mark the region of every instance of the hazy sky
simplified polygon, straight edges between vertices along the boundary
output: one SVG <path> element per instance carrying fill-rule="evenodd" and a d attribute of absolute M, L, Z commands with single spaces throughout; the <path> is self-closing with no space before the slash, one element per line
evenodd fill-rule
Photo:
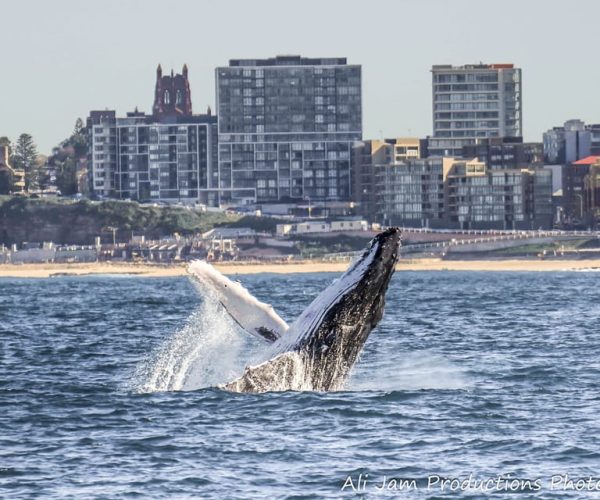
<path fill-rule="evenodd" d="M 262 58 L 284 53 L 314 57 L 342 56 L 363 67 L 363 129 L 365 138 L 431 134 L 431 64 L 502 63 L 511 62 L 523 68 L 523 109 L 525 140 L 541 140 L 542 131 L 575 117 L 594 123 L 600 122 L 599 0 L 367 0 L 306 0 L 296 1 L 272 0 L 167 1 L 145 0 L 0 0 L 0 134 L 15 139 L 22 132 L 31 132 L 43 154 L 71 133 L 76 117 L 85 118 L 91 109 L 116 109 L 121 116 L 136 106 L 149 113 L 152 106 L 156 66 L 160 62 L 166 72 L 188 63 L 194 112 L 204 112 L 208 104 L 214 109 L 214 67 L 226 65 L 231 58 Z"/>

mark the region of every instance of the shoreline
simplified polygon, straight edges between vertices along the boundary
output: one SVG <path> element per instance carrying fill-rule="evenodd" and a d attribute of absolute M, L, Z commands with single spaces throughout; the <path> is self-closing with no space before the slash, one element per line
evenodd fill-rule
<path fill-rule="evenodd" d="M 29 264 L 0 264 L 0 278 L 44 278 L 66 276 L 105 275 L 110 274 L 151 277 L 174 277 L 187 275 L 185 264 L 165 264 L 100 262 L 102 263 L 51 263 Z M 557 271 L 600 270 L 600 259 L 575 260 L 571 259 L 540 260 L 536 259 L 470 260 L 444 260 L 432 258 L 428 259 L 400 260 L 395 271 L 457 271 L 540 272 Z M 214 263 L 215 267 L 224 274 L 234 275 L 268 273 L 285 274 L 298 273 L 344 272 L 350 262 L 335 262 L 306 261 L 286 263 Z"/>

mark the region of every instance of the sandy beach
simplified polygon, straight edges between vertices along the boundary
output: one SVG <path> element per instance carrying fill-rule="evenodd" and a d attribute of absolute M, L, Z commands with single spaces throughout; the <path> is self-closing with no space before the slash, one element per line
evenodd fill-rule
<path fill-rule="evenodd" d="M 0 277 L 27 278 L 44 278 L 67 275 L 71 276 L 101 274 L 137 275 L 147 277 L 162 277 L 183 276 L 187 274 L 185 264 L 176 264 L 166 265 L 142 263 L 120 263 L 102 262 L 100 263 L 44 264 L 0 265 Z M 396 271 L 540 271 L 559 271 L 600 269 L 600 259 L 572 260 L 528 260 L 524 259 L 490 260 L 461 260 L 422 259 L 418 260 L 400 260 Z M 305 261 L 290 263 L 270 263 L 266 264 L 254 263 L 216 263 L 215 267 L 225 274 L 288 273 L 329 272 L 343 272 L 348 266 L 349 262 L 333 262 Z"/>

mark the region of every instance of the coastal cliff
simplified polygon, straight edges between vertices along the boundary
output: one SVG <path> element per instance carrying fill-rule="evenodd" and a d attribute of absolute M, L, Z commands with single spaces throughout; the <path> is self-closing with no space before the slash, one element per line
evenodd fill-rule
<path fill-rule="evenodd" d="M 164 206 L 145 206 L 134 202 L 116 201 L 107 201 L 97 202 L 20 198 L 14 197 L 0 202 L 0 244 L 10 245 L 14 243 L 52 241 L 57 243 L 86 245 L 93 244 L 95 236 L 101 236 L 103 240 L 112 241 L 112 228 L 116 228 L 116 240 L 127 240 L 133 234 L 143 234 L 148 238 L 158 238 L 176 233 L 187 234 L 206 231 L 217 225 L 235 222 L 240 217 L 221 213 L 212 213 L 202 212 L 182 207 Z"/>

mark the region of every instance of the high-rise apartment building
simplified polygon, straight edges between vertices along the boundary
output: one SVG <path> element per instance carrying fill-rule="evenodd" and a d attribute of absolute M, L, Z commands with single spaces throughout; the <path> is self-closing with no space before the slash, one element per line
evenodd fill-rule
<path fill-rule="evenodd" d="M 191 99 L 188 80 L 188 68 L 184 66 L 182 74 L 163 76 L 160 65 L 157 70 L 153 115 L 148 115 L 137 111 L 129 113 L 124 117 L 117 117 L 115 111 L 91 111 L 87 121 L 87 128 L 89 136 L 88 171 L 91 193 L 98 196 L 145 201 L 160 201 L 193 203 L 197 201 L 215 206 L 218 202 L 217 141 L 217 118 L 210 115 L 192 115 Z"/>
<path fill-rule="evenodd" d="M 347 64 L 346 58 L 303 58 L 299 56 L 278 56 L 274 58 L 231 60 L 229 66 L 216 68 L 216 81 L 219 151 L 219 194 L 221 203 L 242 204 L 289 201 L 308 199 L 318 202 L 349 200 L 351 195 L 351 171 L 350 158 L 353 141 L 362 139 L 361 66 Z"/>
<path fill-rule="evenodd" d="M 464 66 L 436 65 L 432 67 L 433 113 L 433 134 L 429 139 L 429 156 L 460 156 L 464 145 L 475 144 L 478 139 L 497 137 L 522 137 L 522 127 L 521 69 L 509 64 L 481 64 Z"/>

